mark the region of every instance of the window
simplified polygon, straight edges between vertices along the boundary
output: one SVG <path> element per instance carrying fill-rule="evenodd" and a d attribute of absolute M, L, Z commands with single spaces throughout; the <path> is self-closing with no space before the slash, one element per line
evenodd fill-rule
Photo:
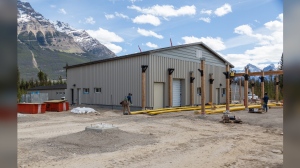
<path fill-rule="evenodd" d="M 226 95 L 226 88 L 222 88 L 222 97 Z"/>
<path fill-rule="evenodd" d="M 60 92 L 56 92 L 57 96 L 59 93 Z"/>
<path fill-rule="evenodd" d="M 89 94 L 89 88 L 83 88 L 83 94 Z"/>
<path fill-rule="evenodd" d="M 96 93 L 100 93 L 101 92 L 101 88 L 94 88 L 94 92 Z"/>
<path fill-rule="evenodd" d="M 198 87 L 197 89 L 197 93 L 200 97 L 201 95 L 201 87 Z"/>

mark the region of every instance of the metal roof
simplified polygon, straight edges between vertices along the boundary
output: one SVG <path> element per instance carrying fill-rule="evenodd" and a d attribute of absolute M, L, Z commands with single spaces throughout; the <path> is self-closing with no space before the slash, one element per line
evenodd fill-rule
<path fill-rule="evenodd" d="M 58 85 L 44 86 L 38 86 L 33 88 L 27 89 L 31 91 L 34 90 L 56 90 L 63 89 L 67 89 L 67 84 L 56 84 Z"/>
<path fill-rule="evenodd" d="M 146 51 L 132 54 L 121 56 L 119 56 L 111 58 L 94 61 L 79 64 L 63 67 L 67 69 L 78 67 L 94 64 L 111 61 L 128 58 L 128 57 L 132 57 L 148 55 L 159 52 L 167 50 L 175 49 L 190 46 L 197 45 L 201 45 L 207 49 L 211 52 L 216 56 L 226 63 L 228 63 L 231 68 L 235 68 L 234 67 L 231 63 L 224 59 L 224 58 L 214 51 L 212 49 L 202 42 L 195 42 L 197 43 L 192 43 L 181 45 L 173 46 L 162 48 L 151 50 Z"/>

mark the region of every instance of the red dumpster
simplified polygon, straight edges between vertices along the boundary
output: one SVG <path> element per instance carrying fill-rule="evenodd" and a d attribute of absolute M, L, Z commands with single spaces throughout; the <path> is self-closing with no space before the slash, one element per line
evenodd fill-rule
<path fill-rule="evenodd" d="M 46 109 L 46 104 L 44 103 L 19 103 L 18 106 L 18 111 L 19 113 L 32 114 L 36 114 L 45 113 Z"/>
<path fill-rule="evenodd" d="M 60 112 L 69 110 L 69 103 L 64 101 L 65 100 L 50 100 L 52 101 L 48 101 L 44 102 L 46 103 L 46 111 L 51 111 Z"/>

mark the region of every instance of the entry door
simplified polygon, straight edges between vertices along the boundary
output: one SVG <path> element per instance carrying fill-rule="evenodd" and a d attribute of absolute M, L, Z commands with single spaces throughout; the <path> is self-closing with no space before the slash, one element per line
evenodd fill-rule
<path fill-rule="evenodd" d="M 162 108 L 164 107 L 164 83 L 154 83 L 154 104 L 153 109 Z"/>
<path fill-rule="evenodd" d="M 216 97 L 215 95 L 216 99 L 216 104 L 220 104 L 220 89 L 218 87 L 216 90 Z"/>
<path fill-rule="evenodd" d="M 81 89 L 77 89 L 77 103 L 78 105 L 81 104 L 81 95 L 80 92 L 81 94 Z"/>
<path fill-rule="evenodd" d="M 181 84 L 180 80 L 174 79 L 173 80 L 173 106 L 181 106 Z"/>
<path fill-rule="evenodd" d="M 73 106 L 74 103 L 74 89 L 71 89 L 71 100 Z"/>

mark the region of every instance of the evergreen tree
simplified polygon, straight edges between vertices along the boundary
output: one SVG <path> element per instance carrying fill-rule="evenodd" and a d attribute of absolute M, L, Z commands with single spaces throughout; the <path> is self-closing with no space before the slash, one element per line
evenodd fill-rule
<path fill-rule="evenodd" d="M 18 66 L 17 69 L 17 100 L 19 103 L 21 96 L 20 82 L 20 74 Z"/>
<path fill-rule="evenodd" d="M 283 74 L 281 75 L 279 75 L 279 86 L 282 91 L 283 87 Z M 279 70 L 283 70 L 283 52 L 281 58 L 281 59 L 279 63 Z"/>

